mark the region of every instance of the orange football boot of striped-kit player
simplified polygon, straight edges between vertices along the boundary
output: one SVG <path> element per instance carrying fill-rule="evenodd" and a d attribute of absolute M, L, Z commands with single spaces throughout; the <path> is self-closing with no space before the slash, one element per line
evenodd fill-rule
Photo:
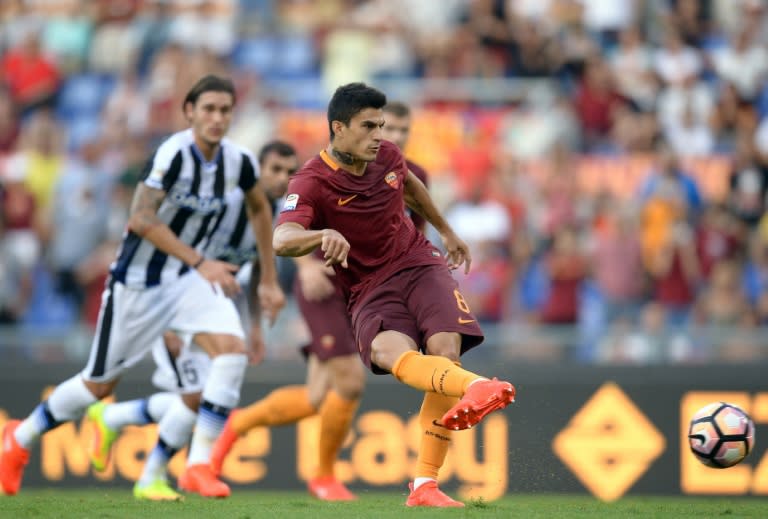
<path fill-rule="evenodd" d="M 29 451 L 20 445 L 19 445 L 14 436 L 14 432 L 21 422 L 18 420 L 11 420 L 6 423 L 2 433 L 2 449 L 0 453 L 0 484 L 6 495 L 14 495 L 18 493 L 23 475 L 23 471 L 29 459 Z"/>

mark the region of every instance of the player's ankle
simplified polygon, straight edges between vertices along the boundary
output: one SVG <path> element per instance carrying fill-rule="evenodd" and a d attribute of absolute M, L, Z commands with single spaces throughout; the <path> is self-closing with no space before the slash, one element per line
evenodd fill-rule
<path fill-rule="evenodd" d="M 485 377 L 478 377 L 470 382 L 467 386 L 467 390 L 468 389 L 474 384 L 478 382 L 484 381 L 488 381 L 489 379 Z"/>
<path fill-rule="evenodd" d="M 415 479 L 414 477 L 413 488 L 415 490 L 417 489 L 425 483 L 437 481 L 436 480 L 435 478 L 427 477 L 416 477 Z"/>

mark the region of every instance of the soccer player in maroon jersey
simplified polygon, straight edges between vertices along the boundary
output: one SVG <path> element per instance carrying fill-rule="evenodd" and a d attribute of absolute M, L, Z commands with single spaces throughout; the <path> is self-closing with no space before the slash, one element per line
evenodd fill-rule
<path fill-rule="evenodd" d="M 449 271 L 464 265 L 468 270 L 472 259 L 465 243 L 455 234 L 435 206 L 423 184 L 409 170 L 397 146 L 383 138 L 385 94 L 362 83 L 351 83 L 338 88 L 330 101 L 327 113 L 331 143 L 299 170 L 289 184 L 288 195 L 272 239 L 277 255 L 302 256 L 320 248 L 348 297 L 348 308 L 362 361 L 375 373 L 390 373 L 398 380 L 425 393 L 419 419 L 424 432 L 419 450 L 418 469 L 406 506 L 462 507 L 463 503 L 453 500 L 437 488 L 437 474 L 447 451 L 451 430 L 469 429 L 485 416 L 514 402 L 515 388 L 508 382 L 487 379 L 460 367 L 459 355 L 482 342 L 483 334 Z M 445 258 L 415 227 L 404 211 L 405 204 L 432 224 L 440 234 L 447 253 Z"/>
<path fill-rule="evenodd" d="M 307 482 L 310 493 L 322 500 L 335 501 L 353 500 L 355 496 L 335 477 L 333 468 L 342 444 L 348 433 L 364 386 L 365 378 L 346 310 L 346 302 L 326 270 L 320 249 L 314 254 L 295 258 L 298 266 L 297 280 L 294 286 L 294 295 L 311 332 L 312 342 L 304 348 L 308 361 L 307 382 L 303 385 L 289 385 L 276 389 L 260 400 L 231 414 L 212 451 L 211 462 L 215 472 L 220 473 L 225 459 L 239 437 L 256 427 L 277 426 L 296 422 L 319 412 L 321 419 L 317 473 Z M 392 102 L 383 107 L 386 121 L 383 131 L 384 138 L 393 142 L 401 149 L 405 149 L 410 131 L 411 119 L 409 107 L 401 102 Z M 421 167 L 407 160 L 408 167 L 426 186 L 427 174 Z M 423 232 L 427 221 L 411 210 L 410 216 L 417 229 Z"/>

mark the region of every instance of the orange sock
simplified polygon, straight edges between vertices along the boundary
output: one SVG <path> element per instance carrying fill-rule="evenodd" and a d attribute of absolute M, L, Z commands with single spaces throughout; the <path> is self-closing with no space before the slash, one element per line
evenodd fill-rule
<path fill-rule="evenodd" d="M 443 415 L 458 401 L 458 397 L 441 395 L 433 392 L 426 392 L 424 397 L 419 416 L 419 421 L 422 431 L 415 473 L 415 477 L 425 477 L 437 480 L 439 470 L 443 463 L 451 442 L 451 431 L 439 424 Z"/>
<path fill-rule="evenodd" d="M 435 392 L 447 396 L 462 397 L 470 383 L 482 377 L 464 369 L 445 357 L 433 355 L 424 355 L 415 351 L 408 351 L 400 356 L 395 363 L 391 373 L 398 379 L 405 384 L 425 392 Z"/>
<path fill-rule="evenodd" d="M 262 426 L 278 426 L 293 423 L 318 412 L 310 403 L 307 388 L 303 385 L 295 385 L 276 389 L 260 400 L 238 411 L 232 418 L 232 427 L 235 432 L 241 435 L 255 427 Z"/>
<path fill-rule="evenodd" d="M 330 391 L 325 398 L 320 410 L 321 423 L 320 430 L 317 477 L 334 476 L 334 466 L 343 443 L 346 438 L 360 400 L 346 400 L 334 391 Z"/>

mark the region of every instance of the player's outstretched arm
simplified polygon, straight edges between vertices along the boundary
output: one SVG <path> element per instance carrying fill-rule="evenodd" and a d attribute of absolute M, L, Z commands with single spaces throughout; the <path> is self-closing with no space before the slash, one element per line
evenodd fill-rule
<path fill-rule="evenodd" d="M 294 257 L 294 261 L 297 267 L 297 274 L 302 294 L 307 301 L 314 302 L 319 302 L 331 296 L 335 293 L 335 287 L 329 276 L 335 275 L 332 269 L 326 266 L 323 261 L 317 259 L 312 255 Z"/>
<path fill-rule="evenodd" d="M 250 365 L 258 365 L 263 361 L 265 354 L 265 346 L 262 332 L 261 323 L 262 310 L 260 300 L 258 289 L 261 279 L 260 266 L 257 262 L 251 265 L 251 276 L 249 282 L 249 294 L 248 307 L 250 315 L 250 329 L 248 334 L 247 353 Z M 273 318 L 270 322 L 270 325 L 274 322 Z"/>
<path fill-rule="evenodd" d="M 165 223 L 160 220 L 157 213 L 166 195 L 165 191 L 150 187 L 143 183 L 139 183 L 135 191 L 130 211 L 128 225 L 130 230 L 141 237 L 149 241 L 159 249 L 179 259 L 188 265 L 195 265 L 201 256 L 196 250 L 180 240 Z"/>
<path fill-rule="evenodd" d="M 409 171 L 404 188 L 404 197 L 406 205 L 425 219 L 439 232 L 447 253 L 447 261 L 450 268 L 455 269 L 465 264 L 465 272 L 469 272 L 471 261 L 471 255 L 467 244 L 458 237 L 434 204 L 425 186 L 413 172 Z"/>
<path fill-rule="evenodd" d="M 346 260 L 351 245 L 340 233 L 332 229 L 314 230 L 308 230 L 295 222 L 287 222 L 277 226 L 273 235 L 273 245 L 277 255 L 294 257 L 306 255 L 314 250 L 319 246 L 324 253 L 324 257 L 327 266 L 338 264 L 345 268 L 349 267 Z"/>
<path fill-rule="evenodd" d="M 265 194 L 257 183 L 246 192 L 247 205 L 249 218 L 259 252 L 259 269 L 260 279 L 257 288 L 259 303 L 269 321 L 273 323 L 279 312 L 285 304 L 285 296 L 278 282 L 275 261 L 275 256 L 272 244 L 272 220 L 271 207 Z"/>
<path fill-rule="evenodd" d="M 220 285 L 227 295 L 236 293 L 239 289 L 233 274 L 239 268 L 235 265 L 213 260 L 205 260 L 201 254 L 178 238 L 164 222 L 158 217 L 157 212 L 165 197 L 165 191 L 139 183 L 135 192 L 130 211 L 128 226 L 131 231 L 150 242 L 162 251 L 177 258 L 186 264 L 198 270 L 202 276 L 212 283 Z"/>

